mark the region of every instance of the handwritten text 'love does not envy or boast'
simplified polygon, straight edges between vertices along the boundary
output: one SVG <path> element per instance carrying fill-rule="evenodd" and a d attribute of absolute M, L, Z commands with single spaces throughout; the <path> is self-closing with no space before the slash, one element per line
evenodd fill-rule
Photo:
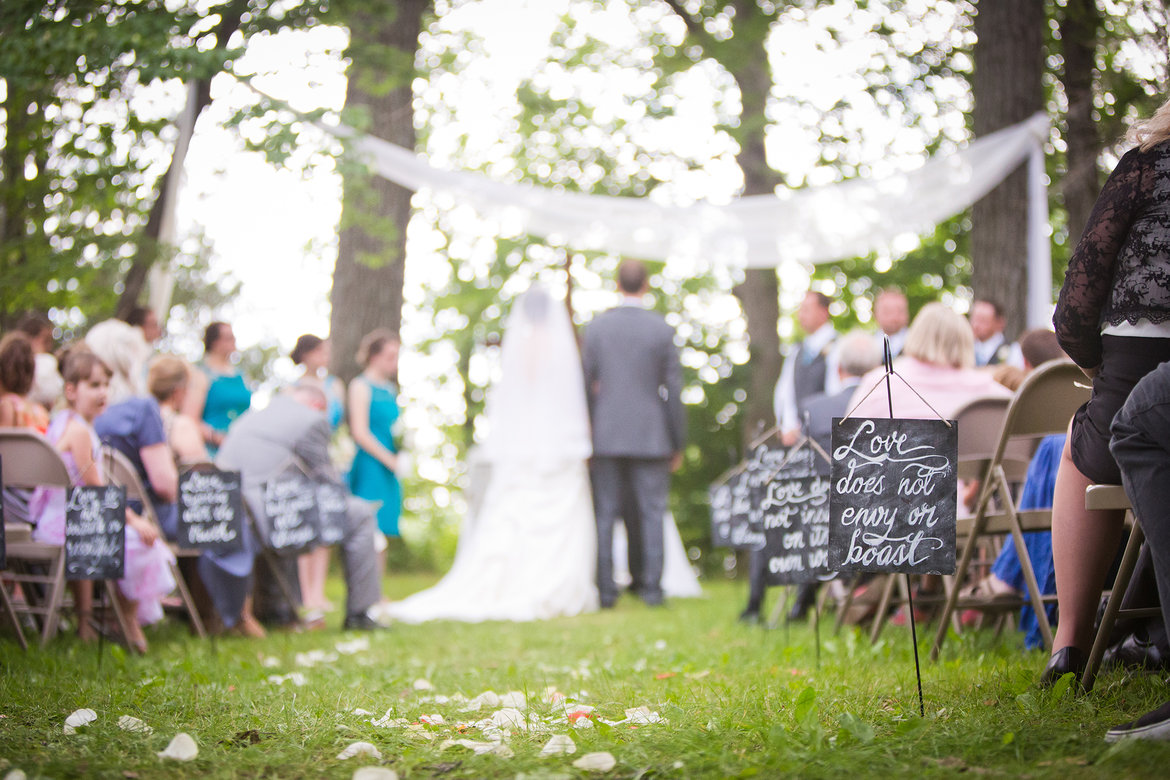
<path fill-rule="evenodd" d="M 838 524 L 852 531 L 843 564 L 845 568 L 888 567 L 912 567 L 921 564 L 946 544 L 942 538 L 931 535 L 936 523 L 936 504 L 943 499 L 954 500 L 953 492 L 936 490 L 953 471 L 950 459 L 933 446 L 910 443 L 911 435 L 897 429 L 879 435 L 873 420 L 862 420 L 847 443 L 833 449 L 833 461 L 844 465 L 844 474 L 834 470 L 833 494 L 840 496 L 872 496 L 874 500 L 863 504 L 846 506 L 839 515 Z"/>

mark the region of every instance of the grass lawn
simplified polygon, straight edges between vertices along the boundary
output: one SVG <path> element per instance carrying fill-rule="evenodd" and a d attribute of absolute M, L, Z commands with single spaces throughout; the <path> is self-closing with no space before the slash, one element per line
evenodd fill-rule
<path fill-rule="evenodd" d="M 350 778 L 361 766 L 385 766 L 404 778 L 944 777 L 960 774 L 1018 777 L 1170 777 L 1170 744 L 1104 744 L 1104 730 L 1161 704 L 1168 690 L 1161 678 L 1108 674 L 1087 698 L 1062 688 L 1042 692 L 1033 685 L 1045 658 L 1021 651 L 1019 635 L 968 634 L 949 640 L 938 665 L 928 661 L 928 630 L 919 630 L 926 715 L 920 718 L 909 629 L 891 627 L 876 647 L 851 630 L 836 636 L 824 625 L 818 665 L 814 632 L 805 624 L 771 630 L 736 624 L 745 593 L 743 584 L 714 583 L 703 600 L 675 600 L 663 609 L 649 609 L 627 596 L 612 611 L 543 623 L 399 626 L 378 634 L 341 633 L 335 613 L 327 631 L 300 635 L 274 634 L 262 642 L 234 638 L 200 643 L 175 623 L 150 631 L 151 651 L 139 659 L 110 644 L 99 650 L 62 636 L 45 651 L 21 652 L 10 636 L 0 637 L 0 778 L 15 768 L 32 777 L 325 777 Z M 506 729 L 509 713 L 494 718 L 505 728 L 504 747 L 481 753 L 447 740 L 489 743 L 491 719 L 508 701 L 465 712 L 470 700 L 487 691 L 524 694 L 528 729 Z M 191 734 L 198 746 L 198 756 L 185 763 L 156 757 L 179 731 Z M 585 754 L 605 751 L 617 761 L 610 771 L 588 771 L 572 765 Z M 577 752 L 541 758 L 541 749 L 553 734 L 570 735 Z M 68 736 L 64 719 L 81 707 L 95 710 L 98 720 Z M 426 584 L 424 577 L 390 577 L 388 593 L 397 598 Z M 382 756 L 337 759 L 347 745 L 371 742 Z M 150 735 L 119 729 L 119 716 L 134 715 L 154 729 Z M 579 703 L 595 708 L 570 726 L 565 711 Z M 334 581 L 330 597 L 343 597 Z"/>

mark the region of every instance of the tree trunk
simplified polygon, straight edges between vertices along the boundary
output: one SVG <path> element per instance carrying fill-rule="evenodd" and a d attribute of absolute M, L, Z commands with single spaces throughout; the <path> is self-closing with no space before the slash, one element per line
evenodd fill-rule
<path fill-rule="evenodd" d="M 355 357 L 362 335 L 380 326 L 398 332 L 401 322 L 406 230 L 411 214 L 411 191 L 382 178 L 348 171 L 343 176 L 342 226 L 331 294 L 331 333 L 334 373 L 347 382 L 361 371 Z M 414 57 L 424 15 L 430 11 L 432 0 L 401 0 L 393 5 L 368 3 L 348 15 L 351 38 L 348 54 L 351 60 L 346 99 L 347 107 L 364 109 L 368 114 L 370 133 L 407 149 L 414 149 L 413 94 Z"/>
<path fill-rule="evenodd" d="M 1082 232 L 1100 189 L 1097 160 L 1101 150 L 1101 143 L 1093 117 L 1093 91 L 1096 45 L 1101 20 L 1094 0 L 1068 0 L 1059 25 L 1064 65 L 1061 77 L 1067 101 L 1066 157 L 1067 167 L 1061 186 L 1067 217 L 1069 247 L 1074 247 Z"/>
<path fill-rule="evenodd" d="M 979 0 L 974 27 L 977 39 L 974 51 L 974 132 L 979 137 L 1024 120 L 1044 108 L 1042 87 L 1044 12 L 1044 0 Z M 972 216 L 972 284 L 975 298 L 995 300 L 1005 308 L 1007 338 L 1014 338 L 1026 324 L 1027 276 L 1027 165 L 1023 165 L 974 206 Z"/>
<path fill-rule="evenodd" d="M 781 368 L 780 344 L 778 332 L 779 310 L 778 276 L 775 268 L 747 269 L 744 280 L 734 291 L 744 311 L 750 346 L 750 371 L 742 430 L 745 446 L 763 430 L 772 427 L 775 423 L 772 405 L 774 390 Z M 760 57 L 749 59 L 734 75 L 740 87 L 743 110 L 741 120 L 740 150 L 736 158 L 744 176 L 744 195 L 772 194 L 778 177 L 767 165 L 764 141 L 766 103 L 772 81 L 766 54 L 761 45 Z"/>

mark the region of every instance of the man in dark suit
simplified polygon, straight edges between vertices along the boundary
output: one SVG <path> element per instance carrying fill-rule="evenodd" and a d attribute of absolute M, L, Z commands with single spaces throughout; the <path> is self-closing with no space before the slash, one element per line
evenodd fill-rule
<path fill-rule="evenodd" d="M 649 289 L 647 270 L 639 261 L 625 260 L 619 268 L 618 284 L 623 297 L 621 304 L 595 317 L 586 329 L 583 350 L 584 375 L 592 427 L 593 454 L 591 468 L 598 535 L 597 583 L 602 607 L 612 607 L 618 595 L 613 575 L 613 525 L 622 515 L 632 538 L 631 555 L 640 546 L 641 566 L 630 565 L 637 575 L 639 596 L 649 605 L 662 604 L 663 532 L 671 472 L 681 464 L 685 425 L 681 399 L 681 367 L 672 329 L 660 315 L 644 307 L 643 300 Z"/>
<path fill-rule="evenodd" d="M 241 471 L 245 501 L 254 509 L 263 506 L 262 489 L 264 483 L 280 475 L 293 463 L 299 461 L 311 479 L 342 485 L 341 479 L 329 455 L 330 428 L 325 412 L 327 399 L 318 387 L 300 385 L 275 396 L 266 408 L 247 412 L 234 422 L 218 452 L 215 461 L 217 468 Z M 350 495 L 346 525 L 340 547 L 347 589 L 345 629 L 367 630 L 380 627 L 367 613 L 381 598 L 380 576 L 375 543 L 375 524 L 372 504 Z M 291 583 L 297 583 L 295 555 L 281 557 L 282 570 Z M 263 512 L 252 511 L 259 524 L 264 524 Z M 267 528 L 260 527 L 261 539 L 268 539 Z M 268 584 L 258 581 L 257 587 Z"/>

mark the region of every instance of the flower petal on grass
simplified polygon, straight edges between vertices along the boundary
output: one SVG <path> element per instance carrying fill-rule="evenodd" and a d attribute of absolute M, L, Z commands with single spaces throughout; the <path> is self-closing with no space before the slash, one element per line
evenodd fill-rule
<path fill-rule="evenodd" d="M 484 707 L 497 708 L 501 706 L 501 697 L 493 691 L 488 690 L 478 695 L 469 701 L 462 711 L 476 711 Z"/>
<path fill-rule="evenodd" d="M 571 754 L 576 752 L 576 746 L 573 740 L 567 735 L 562 735 L 558 734 L 551 737 L 542 748 L 539 756 L 546 757 L 560 755 Z"/>
<path fill-rule="evenodd" d="M 368 766 L 356 769 L 352 776 L 352 780 L 398 780 L 398 774 L 393 770 L 383 767 Z"/>
<path fill-rule="evenodd" d="M 412 685 L 413 689 L 417 691 L 429 690 L 433 690 L 434 687 L 432 683 L 428 680 L 420 678 L 415 680 Z"/>
<path fill-rule="evenodd" d="M 527 700 L 524 693 L 517 691 L 512 691 L 501 696 L 499 706 L 506 708 L 527 709 Z"/>
<path fill-rule="evenodd" d="M 513 729 L 526 730 L 528 725 L 524 714 L 517 709 L 513 708 L 503 708 L 493 713 L 489 719 L 492 725 L 501 729 Z"/>
<path fill-rule="evenodd" d="M 188 733 L 180 732 L 173 738 L 164 751 L 157 753 L 158 757 L 164 759 L 169 759 L 181 761 L 188 761 L 194 759 L 198 754 L 198 748 L 193 738 Z"/>
<path fill-rule="evenodd" d="M 407 719 L 393 716 L 393 710 L 388 710 L 386 714 L 382 717 L 377 719 L 371 719 L 371 723 L 376 726 L 384 728 L 405 728 L 411 724 Z"/>
<path fill-rule="evenodd" d="M 626 718 L 625 722 L 636 725 L 642 725 L 660 723 L 666 722 L 658 713 L 650 710 L 644 706 L 625 710 Z"/>
<path fill-rule="evenodd" d="M 118 721 L 118 725 L 122 730 L 131 732 L 147 734 L 153 733 L 153 729 L 140 719 L 127 715 L 122 715 Z"/>
<path fill-rule="evenodd" d="M 334 663 L 338 658 L 338 654 L 334 653 L 330 653 L 320 650 L 312 650 L 307 652 L 300 652 L 296 653 L 294 662 L 297 666 L 310 667 L 325 663 Z"/>
<path fill-rule="evenodd" d="M 352 712 L 352 714 L 360 716 L 370 716 L 375 713 L 369 711 L 362 708 L 355 708 Z"/>
<path fill-rule="evenodd" d="M 368 742 L 359 741 L 352 743 L 337 755 L 337 760 L 345 760 L 357 756 L 368 756 L 376 760 L 380 760 L 382 755 L 376 746 Z"/>
<path fill-rule="evenodd" d="M 420 723 L 431 725 L 441 725 L 446 723 L 445 719 L 442 714 L 435 713 L 431 714 L 426 714 L 420 715 L 418 719 Z"/>
<path fill-rule="evenodd" d="M 369 650 L 370 646 L 369 638 L 364 637 L 359 638 L 347 641 L 338 641 L 335 645 L 335 650 L 339 653 L 345 655 L 350 655 Z"/>
<path fill-rule="evenodd" d="M 290 682 L 297 687 L 304 686 L 307 682 L 305 675 L 299 672 L 292 672 L 286 675 L 272 675 L 267 678 L 267 681 L 275 685 L 281 685 L 286 682 Z"/>
<path fill-rule="evenodd" d="M 472 750 L 477 755 L 488 753 L 495 753 L 497 748 L 501 746 L 502 742 L 492 741 L 478 741 L 466 739 L 448 739 L 439 744 L 439 750 L 445 750 L 451 747 L 461 747 Z"/>
<path fill-rule="evenodd" d="M 83 727 L 93 722 L 97 719 L 96 711 L 86 708 L 76 710 L 67 717 L 64 724 L 64 734 L 75 734 L 77 728 Z"/>
<path fill-rule="evenodd" d="M 608 772 L 616 766 L 616 759 L 608 752 L 592 752 L 584 755 L 580 758 L 573 762 L 573 766 L 577 768 L 589 771 Z"/>
<path fill-rule="evenodd" d="M 262 659 L 261 663 L 262 667 L 267 668 L 275 668 L 279 667 L 281 663 L 279 659 L 273 656 L 269 656 Z"/>

